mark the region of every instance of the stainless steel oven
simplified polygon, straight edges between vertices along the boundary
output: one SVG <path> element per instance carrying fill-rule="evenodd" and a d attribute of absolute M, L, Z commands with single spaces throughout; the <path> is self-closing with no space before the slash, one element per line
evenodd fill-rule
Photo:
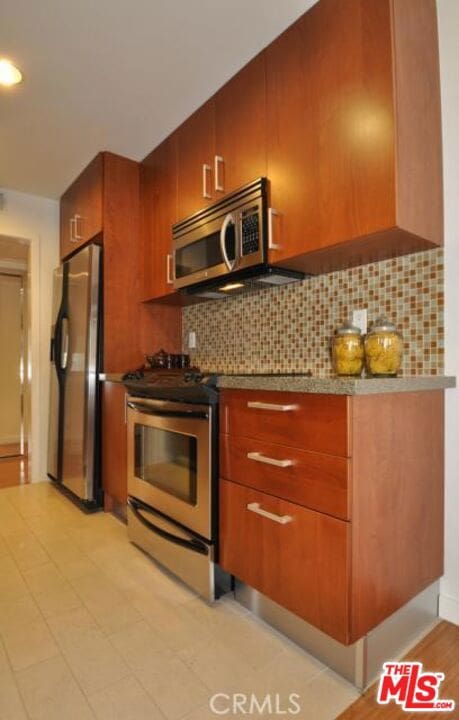
<path fill-rule="evenodd" d="M 128 531 L 131 540 L 180 577 L 200 594 L 211 600 L 216 596 L 215 569 L 218 476 L 216 463 L 217 439 L 215 406 L 131 396 L 128 400 Z"/>

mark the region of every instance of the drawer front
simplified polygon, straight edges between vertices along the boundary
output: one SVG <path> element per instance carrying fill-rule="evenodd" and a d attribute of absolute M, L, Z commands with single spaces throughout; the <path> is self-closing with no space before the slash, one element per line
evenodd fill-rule
<path fill-rule="evenodd" d="M 348 642 L 349 549 L 350 527 L 348 523 L 225 480 L 221 480 L 220 523 L 221 551 L 220 563 L 224 569 L 342 643 Z"/>
<path fill-rule="evenodd" d="M 348 484 L 348 466 L 350 461 L 345 458 L 300 450 L 294 448 L 238 436 L 220 435 L 220 474 L 224 478 L 298 504 L 344 519 L 349 519 Z"/>
<path fill-rule="evenodd" d="M 312 451 L 346 457 L 350 456 L 348 425 L 348 398 L 344 396 L 265 391 L 223 390 L 221 400 L 221 433 L 243 436 Z"/>

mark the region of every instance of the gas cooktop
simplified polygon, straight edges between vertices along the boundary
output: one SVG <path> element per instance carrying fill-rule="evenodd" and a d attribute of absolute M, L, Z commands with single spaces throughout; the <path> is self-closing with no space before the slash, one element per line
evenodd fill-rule
<path fill-rule="evenodd" d="M 123 377 L 123 384 L 131 395 L 182 402 L 213 404 L 218 403 L 217 375 L 201 373 L 198 368 L 191 368 L 180 370 L 150 369 L 142 368 L 126 373 Z"/>

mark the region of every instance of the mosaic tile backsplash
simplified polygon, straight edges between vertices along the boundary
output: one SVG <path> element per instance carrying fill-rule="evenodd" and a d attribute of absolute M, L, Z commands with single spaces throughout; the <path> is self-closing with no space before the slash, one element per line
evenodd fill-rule
<path fill-rule="evenodd" d="M 288 286 L 272 288 L 187 307 L 183 311 L 183 352 L 190 352 L 192 362 L 203 369 L 224 373 L 303 373 L 310 371 L 317 376 L 333 376 L 329 352 L 329 343 L 335 328 L 348 318 L 353 309 L 367 308 L 370 323 L 383 313 L 396 324 L 404 338 L 404 354 L 401 375 L 440 375 L 444 373 L 443 272 L 443 249 L 428 251 L 316 277 Z M 189 330 L 197 335 L 197 348 L 189 351 L 187 343 Z"/>

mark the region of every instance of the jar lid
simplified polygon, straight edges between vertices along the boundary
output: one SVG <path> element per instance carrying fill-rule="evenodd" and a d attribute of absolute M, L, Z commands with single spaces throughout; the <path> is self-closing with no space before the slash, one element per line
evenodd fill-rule
<path fill-rule="evenodd" d="M 360 335 L 361 333 L 361 329 L 355 326 L 353 326 L 349 321 L 344 323 L 343 324 L 343 325 L 339 327 L 335 331 L 337 335 L 348 335 L 352 334 L 353 335 L 357 334 Z"/>
<path fill-rule="evenodd" d="M 376 319 L 371 329 L 371 332 L 397 332 L 396 325 L 390 321 L 385 316 L 381 316 Z"/>

